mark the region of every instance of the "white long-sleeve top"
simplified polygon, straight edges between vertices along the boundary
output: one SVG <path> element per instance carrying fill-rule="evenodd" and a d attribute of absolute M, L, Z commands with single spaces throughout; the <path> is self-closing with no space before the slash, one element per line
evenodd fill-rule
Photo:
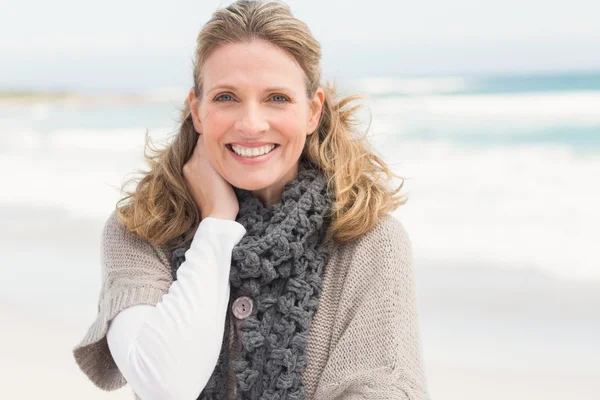
<path fill-rule="evenodd" d="M 186 261 L 182 263 L 177 272 L 177 280 L 173 282 L 168 291 L 156 305 L 136 305 L 123 310 L 111 321 L 107 334 L 108 346 L 117 366 L 135 393 L 143 400 L 192 400 L 197 398 L 207 383 L 217 363 L 223 337 L 225 320 L 230 292 L 229 278 L 232 249 L 246 233 L 245 228 L 236 221 L 207 217 L 201 221 L 189 249 L 185 254 Z"/>

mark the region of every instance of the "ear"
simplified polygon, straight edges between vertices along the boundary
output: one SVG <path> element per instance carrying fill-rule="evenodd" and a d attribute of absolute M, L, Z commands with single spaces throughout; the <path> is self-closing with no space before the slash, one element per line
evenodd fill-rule
<path fill-rule="evenodd" d="M 195 94 L 195 89 L 191 88 L 188 95 L 188 99 L 190 107 L 191 115 L 195 131 L 200 134 L 202 133 L 202 125 L 201 121 L 199 117 L 199 101 Z"/>
<path fill-rule="evenodd" d="M 318 127 L 325 99 L 325 94 L 323 88 L 319 87 L 310 102 L 310 106 L 311 110 L 307 127 L 307 135 L 311 135 Z"/>

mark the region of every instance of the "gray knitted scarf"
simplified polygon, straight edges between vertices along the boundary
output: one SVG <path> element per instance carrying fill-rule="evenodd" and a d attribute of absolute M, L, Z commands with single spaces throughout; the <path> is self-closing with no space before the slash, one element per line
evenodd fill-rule
<path fill-rule="evenodd" d="M 306 348 L 309 327 L 313 316 L 317 309 L 322 287 L 322 272 L 329 256 L 324 242 L 331 206 L 331 198 L 327 190 L 326 179 L 322 171 L 302 158 L 299 165 L 297 178 L 285 185 L 281 201 L 267 208 L 248 191 L 234 187 L 240 206 L 237 221 L 246 228 L 246 234 L 233 249 L 230 276 L 231 293 L 220 355 L 216 366 L 199 399 L 226 399 L 227 389 L 227 371 L 231 367 L 236 376 L 237 399 L 292 400 L 307 399 L 307 394 L 300 377 L 307 365 Z M 231 311 L 232 302 L 241 295 L 250 297 L 254 303 L 252 313 L 240 322 L 241 353 L 230 358 L 228 350 L 230 318 L 234 318 Z M 173 275 L 185 259 L 184 255 L 190 245 L 174 250 L 172 257 Z"/>

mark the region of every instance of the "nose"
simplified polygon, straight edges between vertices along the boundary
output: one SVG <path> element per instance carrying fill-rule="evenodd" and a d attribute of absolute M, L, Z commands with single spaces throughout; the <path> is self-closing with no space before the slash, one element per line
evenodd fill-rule
<path fill-rule="evenodd" d="M 267 132 L 269 127 L 268 123 L 261 111 L 260 106 L 253 102 L 248 102 L 245 106 L 241 108 L 240 113 L 235 124 L 235 129 L 240 132 L 246 135 L 256 135 Z"/>

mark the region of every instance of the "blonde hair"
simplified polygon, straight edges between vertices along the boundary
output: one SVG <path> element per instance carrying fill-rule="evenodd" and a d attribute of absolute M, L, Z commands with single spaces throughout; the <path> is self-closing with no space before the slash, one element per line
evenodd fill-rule
<path fill-rule="evenodd" d="M 358 135 L 358 122 L 354 115 L 359 106 L 349 104 L 362 97 L 354 94 L 337 101 L 335 85 L 321 84 L 321 50 L 319 42 L 314 38 L 306 24 L 295 18 L 287 5 L 278 1 L 257 1 L 239 0 L 226 8 L 217 10 L 198 34 L 193 74 L 196 97 L 202 94 L 202 69 L 206 60 L 217 47 L 225 44 L 265 40 L 290 54 L 304 72 L 308 99 L 312 98 L 320 86 L 325 92 L 325 99 L 317 132 L 308 136 L 302 156 L 310 160 L 323 171 L 328 180 L 328 187 L 333 199 L 328 237 L 339 243 L 350 241 L 370 230 L 381 216 L 387 214 L 406 202 L 405 196 L 399 194 L 404 182 L 394 188 L 391 184 L 393 177 L 398 177 L 372 149 L 365 135 Z M 147 135 L 145 157 L 150 169 L 136 180 L 136 189 L 117 202 L 117 214 L 128 229 L 154 245 L 173 249 L 190 240 L 202 217 L 185 184 L 182 169 L 192 154 L 197 140 L 197 134 L 192 123 L 189 102 L 186 98 L 179 131 L 172 142 L 162 149 L 152 147 Z"/>

